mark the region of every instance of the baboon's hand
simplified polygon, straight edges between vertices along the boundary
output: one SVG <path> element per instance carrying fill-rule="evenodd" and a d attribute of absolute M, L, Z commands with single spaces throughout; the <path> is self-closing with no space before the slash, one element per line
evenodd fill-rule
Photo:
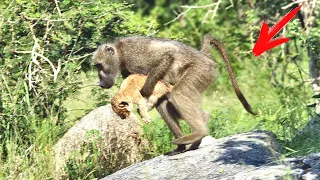
<path fill-rule="evenodd" d="M 144 86 L 141 90 L 140 92 L 143 97 L 149 97 L 152 93 L 152 89 L 147 86 Z"/>

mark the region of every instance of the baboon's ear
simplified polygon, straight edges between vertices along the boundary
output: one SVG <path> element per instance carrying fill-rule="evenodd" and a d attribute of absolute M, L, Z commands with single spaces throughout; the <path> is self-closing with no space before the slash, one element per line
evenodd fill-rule
<path fill-rule="evenodd" d="M 112 55 L 114 55 L 115 51 L 113 50 L 115 49 L 109 46 L 107 46 L 106 45 L 105 50 Z"/>
<path fill-rule="evenodd" d="M 122 107 L 120 108 L 124 107 L 129 106 L 129 103 L 126 101 L 121 101 L 119 105 L 119 107 Z"/>

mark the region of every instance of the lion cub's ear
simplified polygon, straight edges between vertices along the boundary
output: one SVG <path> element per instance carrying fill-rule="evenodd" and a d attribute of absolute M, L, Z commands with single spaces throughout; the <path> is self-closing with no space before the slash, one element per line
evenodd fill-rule
<path fill-rule="evenodd" d="M 130 105 L 129 104 L 127 101 L 121 101 L 119 105 L 119 107 L 124 108 Z"/>

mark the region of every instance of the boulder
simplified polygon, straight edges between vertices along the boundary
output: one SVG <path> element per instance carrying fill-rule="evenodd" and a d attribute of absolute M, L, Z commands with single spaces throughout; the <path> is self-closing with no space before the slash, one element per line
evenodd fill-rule
<path fill-rule="evenodd" d="M 68 130 L 55 146 L 55 179 L 64 179 L 67 175 L 65 171 L 66 164 L 72 155 L 78 153 L 77 158 L 81 158 L 84 159 L 89 156 L 92 149 L 96 149 L 98 155 L 98 159 L 101 160 L 103 168 L 107 172 L 114 172 L 114 170 L 118 170 L 126 167 L 134 163 L 142 161 L 143 155 L 143 144 L 145 143 L 140 136 L 142 132 L 140 123 L 136 116 L 132 113 L 131 116 L 126 119 L 119 118 L 112 110 L 111 105 L 107 105 L 98 108 L 92 111 L 81 119 L 81 120 Z"/>
<path fill-rule="evenodd" d="M 239 134 L 219 139 L 215 139 L 209 136 L 203 139 L 199 149 L 183 153 L 173 156 L 161 156 L 136 164 L 130 166 L 106 177 L 102 180 L 133 180 L 148 179 L 152 180 L 169 179 L 181 180 L 190 179 L 215 179 L 220 180 L 235 179 L 242 180 L 265 179 L 299 179 L 306 178 L 309 180 L 319 179 L 318 171 L 319 165 L 319 154 L 305 159 L 283 159 L 279 153 L 280 147 L 275 138 L 271 133 L 263 131 L 255 131 L 253 132 Z"/>
<path fill-rule="evenodd" d="M 300 137 L 311 136 L 319 136 L 320 134 L 320 115 L 318 114 L 314 116 L 306 125 L 297 135 L 294 139 L 295 141 L 295 139 L 299 139 Z M 319 107 L 320 109 L 320 106 Z"/>

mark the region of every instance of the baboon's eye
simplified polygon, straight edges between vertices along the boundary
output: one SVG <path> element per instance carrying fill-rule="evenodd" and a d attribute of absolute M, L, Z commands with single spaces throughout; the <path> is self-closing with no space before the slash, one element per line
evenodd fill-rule
<path fill-rule="evenodd" d="M 96 64 L 95 63 L 95 67 L 100 70 L 101 68 L 102 70 L 102 64 L 100 63 Z"/>
<path fill-rule="evenodd" d="M 107 52 L 111 54 L 112 55 L 114 55 L 115 52 L 113 48 L 109 46 L 106 46 L 105 48 Z"/>
<path fill-rule="evenodd" d="M 122 101 L 121 103 L 120 101 L 119 107 L 124 107 L 129 106 L 128 102 L 124 101 Z"/>

